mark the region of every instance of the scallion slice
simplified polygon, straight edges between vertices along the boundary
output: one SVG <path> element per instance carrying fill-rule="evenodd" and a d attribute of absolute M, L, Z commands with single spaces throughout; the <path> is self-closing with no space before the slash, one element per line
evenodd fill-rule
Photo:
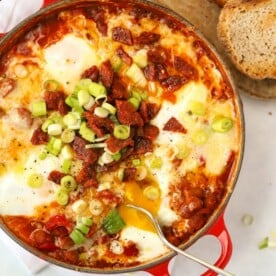
<path fill-rule="evenodd" d="M 61 137 L 62 142 L 66 143 L 70 143 L 74 140 L 75 136 L 75 131 L 71 129 L 66 129 L 62 132 Z"/>
<path fill-rule="evenodd" d="M 33 117 L 37 117 L 44 116 L 47 114 L 46 102 L 42 100 L 41 101 L 37 101 L 32 103 L 31 109 L 31 113 Z"/>
<path fill-rule="evenodd" d="M 70 172 L 71 165 L 72 163 L 71 159 L 65 159 L 63 162 L 62 166 L 61 171 L 66 174 Z"/>
<path fill-rule="evenodd" d="M 102 108 L 106 109 L 110 114 L 115 115 L 117 110 L 116 107 L 115 107 L 112 105 L 106 102 L 105 101 L 102 105 Z"/>
<path fill-rule="evenodd" d="M 86 140 L 90 142 L 93 142 L 95 138 L 95 134 L 93 130 L 89 128 L 85 122 L 82 122 L 79 130 L 79 134 Z"/>
<path fill-rule="evenodd" d="M 58 189 L 58 190 L 56 194 L 56 200 L 59 205 L 67 205 L 67 204 L 69 201 L 69 195 L 67 190 L 63 188 L 62 188 Z"/>
<path fill-rule="evenodd" d="M 109 113 L 110 112 L 106 109 L 102 107 L 96 107 L 94 111 L 94 114 L 99 117 L 101 118 L 105 118 L 108 117 Z"/>
<path fill-rule="evenodd" d="M 105 148 L 106 147 L 106 143 L 95 143 L 93 144 L 89 144 L 84 147 L 88 149 L 91 148 Z"/>
<path fill-rule="evenodd" d="M 91 82 L 89 86 L 88 85 L 88 90 L 91 95 L 95 97 L 101 96 L 102 95 L 106 95 L 107 93 L 106 88 L 102 85 L 98 83 L 94 82 Z"/>
<path fill-rule="evenodd" d="M 74 177 L 70 175 L 65 175 L 67 176 L 62 177 L 60 182 L 61 186 L 64 190 L 66 190 L 70 192 L 70 191 L 74 191 L 77 187 L 77 183 Z"/>
<path fill-rule="evenodd" d="M 82 244 L 85 240 L 85 236 L 77 229 L 75 229 L 70 233 L 69 237 L 73 240 L 74 243 L 78 245 Z"/>
<path fill-rule="evenodd" d="M 89 231 L 90 229 L 88 226 L 82 223 L 78 223 L 75 228 L 76 229 L 80 231 L 82 233 L 86 235 Z"/>
<path fill-rule="evenodd" d="M 54 120 L 50 119 L 46 119 L 48 120 L 45 120 L 41 127 L 41 128 L 43 132 L 47 132 L 48 130 L 48 128 L 50 125 L 55 123 Z"/>
<path fill-rule="evenodd" d="M 43 85 L 45 90 L 48 91 L 54 92 L 58 91 L 58 90 L 60 86 L 59 82 L 55 80 L 50 79 L 50 80 L 45 81 L 44 85 Z"/>
<path fill-rule="evenodd" d="M 130 97 L 128 100 L 128 102 L 132 104 L 134 107 L 136 111 L 138 109 L 140 105 L 140 101 L 135 97 Z"/>
<path fill-rule="evenodd" d="M 114 137 L 118 139 L 122 139 L 123 140 L 129 138 L 130 134 L 130 126 L 126 125 L 115 125 L 113 132 Z"/>
<path fill-rule="evenodd" d="M 81 124 L 81 117 L 79 113 L 77 112 L 70 112 L 64 116 L 63 119 L 64 124 L 70 129 L 71 129 L 75 130 L 80 128 Z"/>
<path fill-rule="evenodd" d="M 62 126 L 60 124 L 54 123 L 55 124 L 50 124 L 48 127 L 47 131 L 49 135 L 56 136 L 60 135 L 62 132 Z"/>
<path fill-rule="evenodd" d="M 103 229 L 109 234 L 115 234 L 119 232 L 120 230 L 124 228 L 126 224 L 120 215 L 117 209 L 112 209 L 114 210 L 110 211 L 103 221 Z"/>
<path fill-rule="evenodd" d="M 34 173 L 30 175 L 29 176 L 27 180 L 27 183 L 29 187 L 34 188 L 40 188 L 43 184 L 43 177 L 42 175 L 37 173 Z"/>
<path fill-rule="evenodd" d="M 52 154 L 56 156 L 61 152 L 62 146 L 62 142 L 60 138 L 56 138 L 52 136 L 50 139 L 50 140 L 46 146 L 47 151 Z"/>
<path fill-rule="evenodd" d="M 232 129 L 233 125 L 233 120 L 231 118 L 223 116 L 216 116 L 213 120 L 211 126 L 213 131 L 223 133 L 228 131 Z"/>

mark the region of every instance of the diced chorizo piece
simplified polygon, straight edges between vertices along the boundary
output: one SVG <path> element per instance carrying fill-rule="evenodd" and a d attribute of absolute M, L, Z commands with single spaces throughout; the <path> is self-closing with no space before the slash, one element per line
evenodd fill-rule
<path fill-rule="evenodd" d="M 0 97 L 3 97 L 4 98 L 14 90 L 16 86 L 16 81 L 14 79 L 8 78 L 3 78 L 5 79 L 0 79 Z"/>
<path fill-rule="evenodd" d="M 185 133 L 183 134 L 187 133 L 187 131 L 181 123 L 174 117 L 173 117 L 169 119 L 166 123 L 163 128 L 163 130 L 175 132 Z"/>
<path fill-rule="evenodd" d="M 156 81 L 156 80 L 160 81 L 168 77 L 168 74 L 165 66 L 161 64 L 149 64 L 144 68 L 144 72 L 146 79 L 148 79 L 150 81 Z"/>
<path fill-rule="evenodd" d="M 206 220 L 206 215 L 199 214 L 195 214 L 195 215 L 191 217 L 188 221 L 188 227 L 189 231 L 187 231 L 191 234 L 193 233 L 199 229 L 205 224 Z"/>
<path fill-rule="evenodd" d="M 62 226 L 66 228 L 69 231 L 67 232 L 71 232 L 73 227 L 74 227 L 70 221 L 64 216 L 66 215 L 55 215 L 51 217 L 50 217 L 48 221 L 45 224 L 45 228 L 46 230 L 51 232 L 58 227 Z"/>
<path fill-rule="evenodd" d="M 162 229 L 165 236 L 170 242 L 176 246 L 177 246 L 181 243 L 181 239 L 177 236 L 175 235 L 171 226 L 165 226 L 167 227 L 163 227 L 163 229 Z"/>
<path fill-rule="evenodd" d="M 169 54 L 168 50 L 160 46 L 158 46 L 152 49 L 149 49 L 147 53 L 148 61 L 154 63 L 158 63 L 163 64 L 168 62 L 170 58 L 170 54 Z"/>
<path fill-rule="evenodd" d="M 79 172 L 76 177 L 76 181 L 80 184 L 81 184 L 85 187 L 98 187 L 98 183 L 96 177 L 96 172 L 94 167 L 89 164 L 85 164 Z"/>
<path fill-rule="evenodd" d="M 98 30 L 103 36 L 107 36 L 107 32 L 108 28 L 105 17 L 105 13 L 103 9 L 100 8 L 102 7 L 94 7 L 94 8 L 87 10 L 86 13 L 87 18 L 92 19 L 96 24 L 96 26 Z"/>
<path fill-rule="evenodd" d="M 142 118 L 138 112 L 137 112 L 132 104 L 126 101 L 118 100 L 116 100 L 115 104 L 117 108 L 117 115 L 118 119 L 121 124 L 132 125 L 143 126 L 144 123 Z"/>
<path fill-rule="evenodd" d="M 56 237 L 63 237 L 68 236 L 69 233 L 66 227 L 62 226 L 58 226 L 54 228 L 51 232 L 52 235 Z"/>
<path fill-rule="evenodd" d="M 42 131 L 41 127 L 37 127 L 39 128 L 35 129 L 32 135 L 31 139 L 31 143 L 34 145 L 40 145 L 45 144 L 47 143 L 49 139 L 48 134 Z"/>
<path fill-rule="evenodd" d="M 129 257 L 137 257 L 139 254 L 139 250 L 136 244 L 137 243 L 131 242 L 133 241 L 128 241 L 127 245 L 124 246 L 124 255 L 128 256 Z"/>
<path fill-rule="evenodd" d="M 58 103 L 58 109 L 59 113 L 63 116 L 67 114 L 70 110 L 70 108 L 65 102 L 65 100 L 60 100 Z"/>
<path fill-rule="evenodd" d="M 67 235 L 65 236 L 57 236 L 55 240 L 55 244 L 58 248 L 63 249 L 69 249 L 74 246 L 74 243 L 71 238 Z"/>
<path fill-rule="evenodd" d="M 49 180 L 57 184 L 60 184 L 60 182 L 63 176 L 64 178 L 65 174 L 59 171 L 55 170 L 54 170 L 50 172 L 48 176 L 48 180 Z"/>
<path fill-rule="evenodd" d="M 114 27 L 112 30 L 112 39 L 115 41 L 117 41 L 130 46 L 133 45 L 133 40 L 132 36 L 131 31 L 123 27 Z"/>
<path fill-rule="evenodd" d="M 31 233 L 30 238 L 34 244 L 34 246 L 42 250 L 50 251 L 55 249 L 56 247 L 54 243 L 54 238 L 50 234 L 45 231 L 41 229 L 36 229 Z"/>
<path fill-rule="evenodd" d="M 134 150 L 136 154 L 143 154 L 148 152 L 152 152 L 153 150 L 153 145 L 151 140 L 141 137 L 137 137 L 135 140 Z"/>
<path fill-rule="evenodd" d="M 79 258 L 79 254 L 77 250 L 65 250 L 63 251 L 62 252 L 62 253 L 64 261 L 69 262 L 67 263 L 75 264 L 77 263 Z"/>
<path fill-rule="evenodd" d="M 90 128 L 95 132 L 98 137 L 102 137 L 104 134 L 108 133 L 112 133 L 114 128 L 114 122 L 109 118 L 101 118 L 95 115 L 94 112 L 94 107 L 96 107 L 96 105 L 88 112 L 84 112 L 83 115 L 87 120 L 87 124 L 89 128 Z"/>
<path fill-rule="evenodd" d="M 97 161 L 98 157 L 97 151 L 93 149 L 89 149 L 85 148 L 86 144 L 86 141 L 83 139 L 77 136 L 74 140 L 73 143 L 73 149 L 75 154 L 78 159 L 83 160 L 83 161 L 92 165 L 93 164 Z"/>
<path fill-rule="evenodd" d="M 87 238 L 92 238 L 93 236 L 97 231 L 97 224 L 95 223 L 93 223 L 89 230 L 89 231 L 86 235 Z"/>
<path fill-rule="evenodd" d="M 159 133 L 159 128 L 155 126 L 150 124 L 147 124 L 143 126 L 143 137 L 148 139 L 152 141 L 155 140 Z"/>
<path fill-rule="evenodd" d="M 93 82 L 98 82 L 99 80 L 99 71 L 97 67 L 98 66 L 93 65 L 93 66 L 84 71 L 81 76 L 82 79 L 85 78 L 91 79 Z"/>
<path fill-rule="evenodd" d="M 174 66 L 175 68 L 181 75 L 190 80 L 197 80 L 198 78 L 198 73 L 195 67 L 190 64 L 181 57 L 177 56 L 175 56 L 174 59 Z"/>
<path fill-rule="evenodd" d="M 184 77 L 177 75 L 171 75 L 173 76 L 169 76 L 169 77 L 162 80 L 161 83 L 162 86 L 168 90 L 166 91 L 173 92 L 177 90 L 183 85 L 189 81 L 189 80 Z"/>
<path fill-rule="evenodd" d="M 186 219 L 191 217 L 193 215 L 200 209 L 203 207 L 203 203 L 202 200 L 197 197 L 193 196 L 189 196 L 188 198 L 185 198 L 185 200 L 183 204 L 180 207 L 178 211 L 181 217 L 186 218 Z"/>
<path fill-rule="evenodd" d="M 101 200 L 106 204 L 113 204 L 117 205 L 122 202 L 122 196 L 108 189 L 106 189 L 97 192 L 96 197 L 97 198 Z"/>
<path fill-rule="evenodd" d="M 150 17 L 151 13 L 152 12 L 148 9 L 141 7 L 133 7 L 131 10 L 130 14 L 133 15 L 136 20 L 139 20 L 143 18 Z"/>
<path fill-rule="evenodd" d="M 161 107 L 154 103 L 147 103 L 146 101 L 142 101 L 139 108 L 139 113 L 146 124 L 146 122 L 148 122 L 154 118 L 158 113 Z"/>
<path fill-rule="evenodd" d="M 129 95 L 125 84 L 119 77 L 115 75 L 109 96 L 113 99 L 128 99 Z"/>
<path fill-rule="evenodd" d="M 100 77 L 102 82 L 105 87 L 110 88 L 112 85 L 114 74 L 114 72 L 111 64 L 109 60 L 103 62 L 100 67 Z"/>
<path fill-rule="evenodd" d="M 19 107 L 21 108 L 17 108 L 17 111 L 20 117 L 26 122 L 28 126 L 31 126 L 33 122 L 33 119 L 31 115 L 31 112 L 27 109 L 23 107 Z"/>
<path fill-rule="evenodd" d="M 118 139 L 112 136 L 106 140 L 106 144 L 108 149 L 109 150 L 114 153 L 115 153 L 119 151 L 128 146 L 132 146 L 134 145 L 134 141 L 130 138 L 123 140 L 122 139 Z"/>
<path fill-rule="evenodd" d="M 152 44 L 158 41 L 159 41 L 160 37 L 161 37 L 160 34 L 158 34 L 151 32 L 142 32 L 139 36 L 135 37 L 135 44 L 141 44 L 143 45 L 148 44 Z"/>
<path fill-rule="evenodd" d="M 136 174 L 137 169 L 135 168 L 126 168 L 124 171 L 123 181 L 130 181 L 135 180 Z"/>
<path fill-rule="evenodd" d="M 48 110 L 58 110 L 59 102 L 62 101 L 64 102 L 65 98 L 65 94 L 63 92 L 59 91 L 55 92 L 47 91 L 44 94 L 44 98 L 46 103 L 47 109 Z"/>
<path fill-rule="evenodd" d="M 116 51 L 117 55 L 121 58 L 123 62 L 130 66 L 131 65 L 133 60 L 132 61 L 132 57 L 128 55 L 125 51 L 121 45 Z"/>

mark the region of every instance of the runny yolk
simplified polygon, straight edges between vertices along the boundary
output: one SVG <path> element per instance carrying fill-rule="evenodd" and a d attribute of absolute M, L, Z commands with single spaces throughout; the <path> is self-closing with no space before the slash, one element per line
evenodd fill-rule
<path fill-rule="evenodd" d="M 160 205 L 160 195 L 157 199 L 153 200 L 146 197 L 143 192 L 143 188 L 139 184 L 135 182 L 127 182 L 125 189 L 125 204 L 131 203 L 131 204 L 139 206 L 144 208 L 151 212 L 153 215 L 157 215 Z M 119 207 L 119 211 L 127 226 L 132 226 L 148 231 L 155 232 L 155 229 L 151 222 L 146 215 L 141 212 L 123 205 Z"/>

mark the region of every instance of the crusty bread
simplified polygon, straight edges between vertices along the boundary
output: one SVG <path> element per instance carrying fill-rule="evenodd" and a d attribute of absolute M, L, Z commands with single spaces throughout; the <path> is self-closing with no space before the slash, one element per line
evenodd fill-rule
<path fill-rule="evenodd" d="M 231 0 L 226 3 L 221 11 L 217 28 L 218 37 L 228 53 L 232 61 L 239 70 L 250 77 L 255 79 L 276 78 L 276 0 Z"/>

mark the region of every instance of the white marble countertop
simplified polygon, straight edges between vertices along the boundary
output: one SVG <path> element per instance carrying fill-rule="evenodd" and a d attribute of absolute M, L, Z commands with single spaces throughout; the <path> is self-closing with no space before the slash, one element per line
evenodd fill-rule
<path fill-rule="evenodd" d="M 233 246 L 233 253 L 227 269 L 236 275 L 264 276 L 272 276 L 276 275 L 276 248 L 270 248 L 262 250 L 258 250 L 258 243 L 266 236 L 276 235 L 276 216 L 274 210 L 276 210 L 276 106 L 276 100 L 264 101 L 251 98 L 241 92 L 244 109 L 246 128 L 246 134 L 245 151 L 243 163 L 240 175 L 233 194 L 226 209 L 225 220 L 228 229 L 232 238 Z M 31 273 L 16 254 L 19 249 L 16 247 L 9 248 L 1 237 L 0 242 L 0 257 L 1 261 L 0 276 L 29 276 Z M 217 240 L 213 237 L 204 237 L 186 251 L 214 263 L 220 252 L 220 246 Z M 204 268 L 178 255 L 175 259 L 171 272 L 171 276 L 197 276 L 204 271 Z M 54 276 L 66 272 L 66 276 L 73 276 L 80 275 L 80 273 L 69 271 L 50 265 L 39 272 L 35 275 L 42 276 Z M 5 7 L 9 1 L 10 7 L 16 7 L 11 2 L 18 4 L 24 2 L 30 11 L 30 13 L 38 9 L 43 0 L 28 1 L 20 0 L 1 0 L 0 7 Z M 254 222 L 250 225 L 243 225 L 242 220 L 243 214 L 251 214 L 254 218 Z M 5 28 L 9 27 L 4 25 L 3 9 L 0 9 L 0 27 Z M 11 15 L 6 14 L 4 19 L 6 19 Z M 16 11 L 21 15 L 19 7 Z M 35 2 L 32 6 L 30 2 Z"/>

